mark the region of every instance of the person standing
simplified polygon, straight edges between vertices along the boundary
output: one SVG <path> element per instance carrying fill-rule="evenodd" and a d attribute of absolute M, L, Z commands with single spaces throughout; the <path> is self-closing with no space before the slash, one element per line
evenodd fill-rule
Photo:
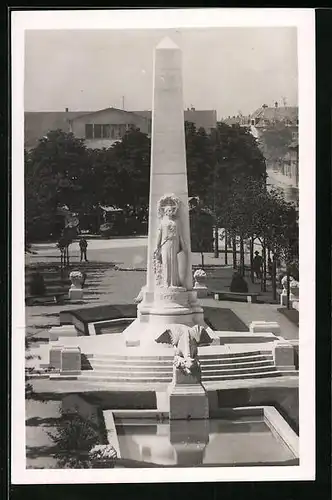
<path fill-rule="evenodd" d="M 87 247 L 88 245 L 87 240 L 83 237 L 82 237 L 79 242 L 80 250 L 80 261 L 84 260 L 87 262 L 88 262 L 87 255 Z"/>
<path fill-rule="evenodd" d="M 261 279 L 262 273 L 261 271 L 262 267 L 262 257 L 260 256 L 258 251 L 255 251 L 255 256 L 253 260 L 253 269 L 256 275 L 257 279 Z"/>

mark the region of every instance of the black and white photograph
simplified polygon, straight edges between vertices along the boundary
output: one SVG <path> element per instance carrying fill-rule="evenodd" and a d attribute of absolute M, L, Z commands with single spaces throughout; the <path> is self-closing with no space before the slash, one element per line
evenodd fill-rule
<path fill-rule="evenodd" d="M 12 385 L 13 389 L 12 483 L 47 483 L 298 480 L 315 478 L 315 286 L 315 134 L 315 50 L 314 11 L 310 9 L 219 9 L 178 10 L 30 11 L 12 13 L 13 247 Z"/>

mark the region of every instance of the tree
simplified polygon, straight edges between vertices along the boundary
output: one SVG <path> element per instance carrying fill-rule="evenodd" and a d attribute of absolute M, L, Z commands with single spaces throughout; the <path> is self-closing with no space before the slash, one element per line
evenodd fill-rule
<path fill-rule="evenodd" d="M 204 209 L 200 203 L 196 203 L 192 205 L 190 212 L 190 218 L 191 240 L 191 248 L 192 252 L 197 252 L 201 253 L 201 266 L 204 270 L 204 252 L 211 252 L 213 247 L 213 216 L 208 210 Z"/>
<path fill-rule="evenodd" d="M 91 468 L 89 455 L 89 451 L 100 441 L 100 437 L 98 429 L 92 422 L 85 419 L 78 413 L 62 413 L 56 430 L 48 433 L 55 445 L 57 449 L 54 455 L 58 462 L 59 468 Z"/>
<path fill-rule="evenodd" d="M 211 132 L 211 140 L 213 152 L 213 168 L 209 171 L 208 182 L 210 188 L 205 199 L 205 203 L 215 215 L 216 241 L 217 243 L 218 227 L 228 228 L 228 223 L 227 208 L 231 203 L 231 188 L 235 177 L 242 180 L 248 177 L 256 179 L 261 182 L 264 182 L 266 178 L 266 169 L 265 160 L 259 148 L 256 140 L 252 135 L 247 128 L 238 126 L 230 127 L 223 123 L 218 123 L 216 129 Z M 218 256 L 217 244 L 216 249 L 215 256 Z"/>
<path fill-rule="evenodd" d="M 141 219 L 147 216 L 149 201 L 150 160 L 150 140 L 147 135 L 141 132 L 136 128 L 132 128 L 127 131 L 122 140 L 113 145 L 111 149 L 112 167 L 110 178 L 114 181 L 114 175 L 116 172 L 116 182 L 113 186 L 111 201 L 118 207 L 123 209 L 127 215 L 137 217 Z M 105 179 L 106 185 L 109 185 L 110 180 L 106 174 Z"/>
<path fill-rule="evenodd" d="M 276 163 L 280 161 L 285 155 L 288 151 L 289 146 L 292 141 L 292 131 L 284 123 L 280 122 L 271 127 L 270 127 L 263 131 L 260 140 L 261 149 L 267 161 L 272 163 Z"/>
<path fill-rule="evenodd" d="M 81 211 L 83 207 L 91 205 L 92 191 L 85 188 L 90 184 L 91 172 L 88 154 L 83 140 L 77 138 L 71 133 L 66 133 L 61 130 L 56 130 L 50 132 L 40 140 L 37 146 L 29 152 L 25 152 L 25 205 L 27 237 L 29 241 L 47 237 L 54 232 L 58 234 L 61 223 L 57 214 L 57 208 L 61 205 L 67 205 L 71 211 Z"/>

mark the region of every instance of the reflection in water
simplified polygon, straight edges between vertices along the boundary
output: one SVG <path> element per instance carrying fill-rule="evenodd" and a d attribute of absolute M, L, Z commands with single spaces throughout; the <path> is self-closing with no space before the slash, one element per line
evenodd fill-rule
<path fill-rule="evenodd" d="M 261 417 L 251 417 L 244 419 L 239 418 L 235 421 L 218 419 L 183 421 L 174 421 L 162 423 L 143 422 L 127 421 L 116 422 L 121 458 L 153 463 L 166 466 L 171 466 L 226 465 L 268 463 L 275 462 L 282 465 L 294 459 L 294 455 L 285 443 L 272 433 Z"/>

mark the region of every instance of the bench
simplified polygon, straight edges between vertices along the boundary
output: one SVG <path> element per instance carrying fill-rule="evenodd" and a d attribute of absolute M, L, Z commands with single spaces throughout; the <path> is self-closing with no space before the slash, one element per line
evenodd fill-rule
<path fill-rule="evenodd" d="M 257 301 L 257 297 L 261 294 L 257 292 L 233 292 L 225 290 L 212 290 L 211 292 L 213 295 L 215 300 L 222 300 L 222 297 L 226 296 L 233 297 L 231 296 L 238 297 L 246 297 L 248 303 L 256 303 Z"/>
<path fill-rule="evenodd" d="M 40 296 L 30 295 L 25 298 L 25 305 L 29 306 L 37 304 L 55 303 L 60 304 L 61 304 L 68 295 L 67 293 L 45 293 L 47 294 Z"/>

